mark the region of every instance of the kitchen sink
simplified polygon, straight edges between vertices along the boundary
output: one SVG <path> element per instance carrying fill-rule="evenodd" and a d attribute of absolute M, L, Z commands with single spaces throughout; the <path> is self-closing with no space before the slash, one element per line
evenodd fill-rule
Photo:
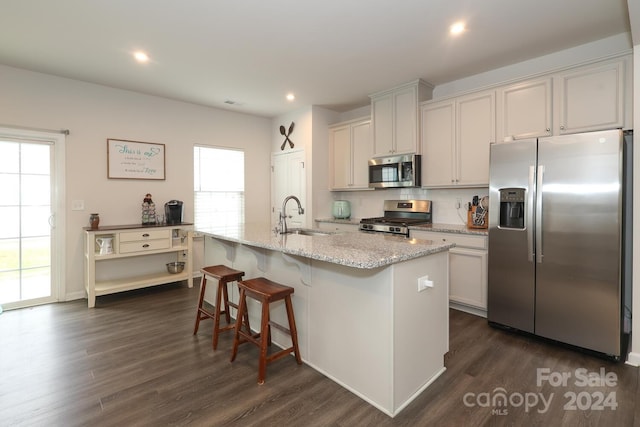
<path fill-rule="evenodd" d="M 315 229 L 299 228 L 291 228 L 285 233 L 283 234 L 294 234 L 310 236 L 326 236 L 336 234 L 335 232 L 320 230 Z"/>

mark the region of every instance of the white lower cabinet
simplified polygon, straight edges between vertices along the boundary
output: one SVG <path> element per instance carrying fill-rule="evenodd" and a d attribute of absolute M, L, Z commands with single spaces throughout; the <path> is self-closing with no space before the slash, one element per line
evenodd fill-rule
<path fill-rule="evenodd" d="M 456 243 L 455 247 L 449 250 L 449 299 L 450 307 L 485 317 L 487 308 L 488 258 L 488 237 L 483 235 L 476 235 L 453 233 L 410 230 L 410 234 L 412 238 L 442 241 Z"/>

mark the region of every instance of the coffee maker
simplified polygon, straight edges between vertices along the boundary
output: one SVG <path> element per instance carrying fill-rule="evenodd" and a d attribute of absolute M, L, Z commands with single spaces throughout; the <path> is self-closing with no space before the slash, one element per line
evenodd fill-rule
<path fill-rule="evenodd" d="M 171 200 L 165 204 L 165 220 L 168 225 L 178 224 L 182 223 L 183 219 L 183 202 L 178 200 Z"/>

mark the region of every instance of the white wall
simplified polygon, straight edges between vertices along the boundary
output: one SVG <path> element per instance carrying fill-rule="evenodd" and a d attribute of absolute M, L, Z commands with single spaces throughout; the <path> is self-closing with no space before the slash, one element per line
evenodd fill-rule
<path fill-rule="evenodd" d="M 329 191 L 329 184 L 328 167 L 329 163 L 328 152 L 329 139 L 328 126 L 338 121 L 339 113 L 317 106 L 308 106 L 274 118 L 272 125 L 272 139 L 271 150 L 276 153 L 291 151 L 288 143 L 282 151 L 280 148 L 285 138 L 280 133 L 279 126 L 284 126 L 287 132 L 291 123 L 295 122 L 294 131 L 290 137 L 294 145 L 294 149 L 304 149 L 306 161 L 306 198 L 305 215 L 307 227 L 313 227 L 315 218 L 321 216 L 325 217 L 331 213 L 331 195 Z M 283 201 L 274 201 L 276 208 Z"/>
<path fill-rule="evenodd" d="M 270 119 L 189 104 L 8 67 L 0 66 L 0 125 L 71 130 L 66 139 L 66 228 L 67 232 L 66 265 L 66 289 L 61 299 L 84 298 L 82 228 L 88 225 L 89 212 L 100 212 L 101 225 L 134 224 L 140 223 L 140 205 L 145 194 L 150 192 L 156 205 L 163 206 L 166 201 L 173 199 L 184 200 L 185 221 L 193 221 L 193 144 L 203 144 L 244 149 L 247 167 L 245 180 L 247 221 L 268 215 L 270 189 L 268 180 L 270 160 Z M 107 179 L 106 138 L 114 138 L 166 144 L 166 181 L 127 180 Z M 71 211 L 71 200 L 84 200 L 85 211 Z"/>

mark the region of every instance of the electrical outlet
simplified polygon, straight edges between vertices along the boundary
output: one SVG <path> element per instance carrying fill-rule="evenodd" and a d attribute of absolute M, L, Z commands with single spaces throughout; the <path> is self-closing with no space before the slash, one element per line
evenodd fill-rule
<path fill-rule="evenodd" d="M 84 210 L 84 200 L 72 200 L 72 210 L 75 211 L 80 211 Z"/>
<path fill-rule="evenodd" d="M 456 209 L 460 209 L 461 205 L 461 200 L 460 198 L 456 198 L 455 207 Z"/>
<path fill-rule="evenodd" d="M 429 275 L 418 278 L 418 292 L 421 292 L 429 288 L 432 288 L 434 285 L 433 281 L 429 281 Z"/>

